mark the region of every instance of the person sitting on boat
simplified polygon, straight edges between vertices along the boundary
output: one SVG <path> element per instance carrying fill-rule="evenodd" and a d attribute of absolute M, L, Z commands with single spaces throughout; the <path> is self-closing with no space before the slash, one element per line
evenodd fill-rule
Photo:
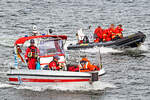
<path fill-rule="evenodd" d="M 39 53 L 39 49 L 34 45 L 35 43 L 35 42 L 32 38 L 30 41 L 30 46 L 26 49 L 25 58 L 28 65 L 28 68 L 32 70 L 36 69 L 36 64 Z"/>
<path fill-rule="evenodd" d="M 106 42 L 111 40 L 110 37 L 108 33 L 108 29 L 104 29 L 103 32 L 103 42 Z"/>
<path fill-rule="evenodd" d="M 78 33 L 76 33 L 76 36 L 79 44 L 84 43 L 89 43 L 89 40 L 87 36 L 83 33 L 83 29 L 81 27 L 79 31 L 78 29 Z"/>
<path fill-rule="evenodd" d="M 115 29 L 115 35 L 113 39 L 114 40 L 120 39 L 123 38 L 122 30 L 123 32 L 122 25 L 120 23 Z"/>
<path fill-rule="evenodd" d="M 80 60 L 80 72 L 85 72 L 92 71 L 99 70 L 99 67 L 95 66 L 97 65 L 92 65 L 89 60 L 88 60 L 86 56 L 84 57 Z"/>
<path fill-rule="evenodd" d="M 95 29 L 94 34 L 94 38 L 95 38 L 94 42 L 99 42 L 103 41 L 103 29 L 99 26 Z"/>
<path fill-rule="evenodd" d="M 53 59 L 49 64 L 49 69 L 54 70 L 60 70 L 60 67 L 58 61 L 60 58 L 59 59 L 58 55 L 54 56 L 53 55 Z"/>
<path fill-rule="evenodd" d="M 108 33 L 108 39 L 110 40 L 114 39 L 116 35 L 115 31 L 115 27 L 114 24 L 111 24 L 107 31 Z"/>
<path fill-rule="evenodd" d="M 120 23 L 116 28 L 115 31 L 117 36 L 118 35 L 121 39 L 123 37 L 122 30 L 123 32 L 122 25 Z"/>

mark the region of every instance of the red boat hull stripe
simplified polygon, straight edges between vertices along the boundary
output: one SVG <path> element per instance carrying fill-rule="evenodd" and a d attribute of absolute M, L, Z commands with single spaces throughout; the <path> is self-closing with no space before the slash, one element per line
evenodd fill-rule
<path fill-rule="evenodd" d="M 37 79 L 25 78 L 21 78 L 21 80 L 19 81 L 25 82 L 79 82 L 90 81 L 90 79 Z M 18 80 L 19 82 L 18 78 L 9 78 L 9 81 L 14 82 L 18 82 Z"/>

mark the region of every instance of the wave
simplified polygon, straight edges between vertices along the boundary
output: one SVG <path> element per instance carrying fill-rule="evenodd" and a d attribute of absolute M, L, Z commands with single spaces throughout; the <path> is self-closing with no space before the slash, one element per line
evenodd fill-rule
<path fill-rule="evenodd" d="M 0 83 L 0 88 L 7 88 L 9 87 L 17 89 L 25 89 L 33 91 L 40 91 L 38 92 L 42 91 L 40 92 L 47 90 L 63 91 L 78 92 L 76 91 L 85 92 L 90 92 L 94 91 L 94 92 L 98 91 L 97 92 L 105 90 L 107 88 L 116 88 L 116 86 L 110 83 L 97 81 L 98 82 L 94 82 L 92 85 L 88 83 L 80 84 L 82 83 L 74 83 L 70 84 L 69 82 L 69 84 L 65 83 L 57 83 L 49 85 L 40 85 L 42 86 L 38 85 L 30 85 L 32 84 L 28 85 L 22 85 L 24 84 L 18 85 L 12 85 L 4 83 Z"/>
<path fill-rule="evenodd" d="M 78 84 L 74 83 L 76 84 L 72 84 L 60 83 L 61 84 L 57 83 L 52 85 L 48 85 L 44 86 L 45 85 L 41 86 L 25 86 L 21 85 L 18 87 L 14 87 L 17 89 L 26 89 L 34 91 L 41 91 L 50 90 L 63 91 L 67 91 L 74 92 L 78 91 L 83 92 L 90 92 L 95 91 L 93 92 L 98 91 L 96 92 L 104 90 L 107 88 L 116 88 L 116 86 L 112 84 L 105 82 L 101 82 L 97 81 L 99 82 L 94 82 L 92 85 L 88 83 L 84 84 Z"/>

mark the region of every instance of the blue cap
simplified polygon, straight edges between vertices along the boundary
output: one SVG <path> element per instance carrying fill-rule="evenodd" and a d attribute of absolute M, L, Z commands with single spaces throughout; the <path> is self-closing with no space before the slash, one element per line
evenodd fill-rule
<path fill-rule="evenodd" d="M 54 56 L 52 57 L 59 60 L 60 59 L 58 55 L 54 55 L 56 56 Z"/>

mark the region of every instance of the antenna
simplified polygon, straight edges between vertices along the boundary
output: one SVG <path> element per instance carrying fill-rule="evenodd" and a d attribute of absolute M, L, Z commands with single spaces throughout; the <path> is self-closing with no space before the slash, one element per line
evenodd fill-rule
<path fill-rule="evenodd" d="M 100 46 L 99 49 L 99 65 L 101 69 L 102 67 L 102 58 L 100 50 Z"/>

